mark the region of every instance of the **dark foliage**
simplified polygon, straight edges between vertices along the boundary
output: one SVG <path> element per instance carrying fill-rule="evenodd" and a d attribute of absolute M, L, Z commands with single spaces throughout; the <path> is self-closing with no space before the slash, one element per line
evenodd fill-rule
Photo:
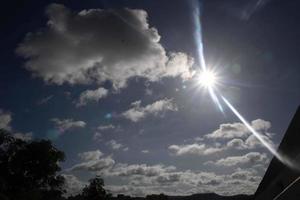
<path fill-rule="evenodd" d="M 50 199 L 60 199 L 63 192 L 64 178 L 56 173 L 60 171 L 59 162 L 63 161 L 65 157 L 63 152 L 55 148 L 49 140 L 34 141 L 28 142 L 14 138 L 11 134 L 4 130 L 0 130 L 0 192 L 2 196 L 12 200 L 27 199 L 35 200 L 41 199 L 45 200 Z"/>

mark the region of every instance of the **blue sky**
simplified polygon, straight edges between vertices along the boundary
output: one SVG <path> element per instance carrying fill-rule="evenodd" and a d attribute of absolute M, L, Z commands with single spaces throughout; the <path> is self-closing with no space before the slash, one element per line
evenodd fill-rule
<path fill-rule="evenodd" d="M 197 55 L 197 47 L 194 35 L 195 28 L 192 14 L 197 4 L 200 8 L 203 45 L 207 66 L 216 70 L 219 76 L 218 90 L 234 105 L 267 142 L 274 146 L 278 145 L 299 103 L 300 69 L 298 37 L 300 31 L 297 25 L 298 14 L 296 1 L 284 2 L 276 1 L 199 1 L 153 1 L 134 0 L 126 1 L 114 1 L 88 0 L 84 4 L 80 1 L 56 1 L 30 2 L 23 5 L 18 2 L 11 2 L 3 14 L 1 35 L 0 76 L 0 127 L 11 131 L 15 136 L 25 139 L 50 139 L 60 149 L 66 153 L 66 161 L 61 163 L 68 185 L 68 192 L 75 194 L 89 179 L 97 174 L 103 175 L 107 188 L 114 193 L 122 193 L 140 196 L 151 193 L 184 194 L 211 192 L 228 195 L 240 193 L 250 194 L 254 192 L 271 158 L 269 153 L 229 109 L 224 105 L 224 114 L 214 104 L 207 91 L 199 86 L 197 76 L 200 68 Z"/>

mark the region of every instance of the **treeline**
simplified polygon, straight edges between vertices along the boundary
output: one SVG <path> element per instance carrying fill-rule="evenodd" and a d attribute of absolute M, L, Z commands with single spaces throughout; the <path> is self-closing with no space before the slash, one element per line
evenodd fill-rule
<path fill-rule="evenodd" d="M 0 129 L 0 200 L 99 200 L 120 199 L 124 200 L 129 199 L 140 199 L 122 195 L 118 195 L 117 197 L 113 197 L 104 187 L 104 182 L 102 178 L 98 176 L 90 180 L 88 185 L 83 188 L 80 194 L 73 196 L 65 197 L 66 192 L 65 187 L 65 178 L 58 174 L 61 170 L 59 163 L 65 161 L 65 154 L 53 146 L 50 140 L 27 141 L 16 138 L 6 130 Z M 151 199 L 162 200 L 166 199 L 166 195 L 151 195 L 146 198 Z"/>

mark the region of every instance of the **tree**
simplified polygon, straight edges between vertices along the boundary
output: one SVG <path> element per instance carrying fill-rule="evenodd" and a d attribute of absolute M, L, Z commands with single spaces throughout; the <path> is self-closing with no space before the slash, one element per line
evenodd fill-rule
<path fill-rule="evenodd" d="M 59 162 L 64 161 L 65 156 L 63 152 L 55 148 L 49 140 L 31 141 L 27 142 L 13 137 L 10 133 L 4 130 L 0 130 L 0 193 L 4 196 L 8 197 L 10 200 L 29 199 L 59 199 L 64 191 L 63 188 L 64 182 L 64 178 L 56 173 L 62 169 L 59 166 Z"/>
<path fill-rule="evenodd" d="M 82 194 L 83 198 L 87 200 L 102 200 L 107 199 L 108 195 L 104 188 L 104 183 L 103 179 L 99 176 L 96 176 L 96 177 L 90 180 L 89 181 L 89 185 L 84 188 Z"/>

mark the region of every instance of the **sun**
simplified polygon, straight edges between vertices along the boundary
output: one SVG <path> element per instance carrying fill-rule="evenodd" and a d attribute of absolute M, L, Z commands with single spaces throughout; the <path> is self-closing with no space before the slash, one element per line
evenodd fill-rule
<path fill-rule="evenodd" d="M 197 79 L 198 83 L 203 87 L 208 88 L 213 88 L 216 84 L 217 82 L 217 78 L 216 74 L 212 71 L 208 70 L 204 70 L 202 71 L 201 71 Z"/>

